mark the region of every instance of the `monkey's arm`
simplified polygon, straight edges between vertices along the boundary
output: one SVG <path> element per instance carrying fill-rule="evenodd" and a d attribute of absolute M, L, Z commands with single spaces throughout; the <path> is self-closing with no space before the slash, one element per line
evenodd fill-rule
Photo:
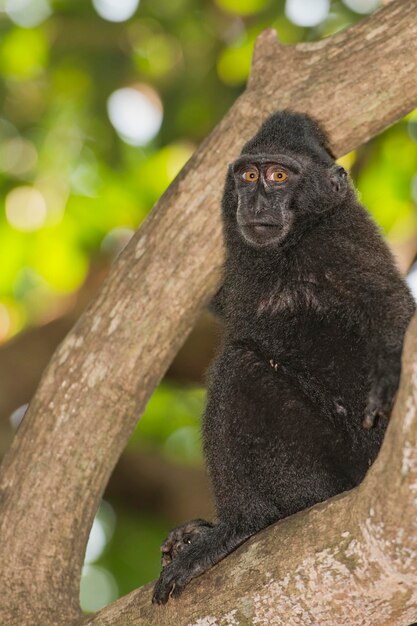
<path fill-rule="evenodd" d="M 363 337 L 369 341 L 370 366 L 369 379 L 369 395 L 364 417 L 363 426 L 368 429 L 372 428 L 379 417 L 389 418 L 399 383 L 401 368 L 401 359 L 404 335 L 415 309 L 415 303 L 408 289 L 399 276 L 394 274 L 386 277 L 384 283 L 380 284 L 376 283 L 377 291 L 371 288 L 365 292 L 364 306 L 367 323 L 368 335 Z"/>
<path fill-rule="evenodd" d="M 414 310 L 414 304 L 410 298 L 404 298 L 400 304 L 404 308 L 399 311 L 398 306 L 388 315 L 384 318 L 372 319 L 370 336 L 372 361 L 370 373 L 370 390 L 363 423 L 364 428 L 371 429 L 379 417 L 389 417 L 398 387 L 401 370 L 401 360 L 403 341 L 405 332 Z"/>

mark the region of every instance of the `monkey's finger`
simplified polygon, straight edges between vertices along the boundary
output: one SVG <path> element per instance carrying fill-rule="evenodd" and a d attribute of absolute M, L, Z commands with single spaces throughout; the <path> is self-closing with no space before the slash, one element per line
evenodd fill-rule
<path fill-rule="evenodd" d="M 188 579 L 183 581 L 177 580 L 170 594 L 170 597 L 174 598 L 178 598 L 182 593 L 184 589 L 188 582 Z"/>
<path fill-rule="evenodd" d="M 376 419 L 377 417 L 377 413 L 376 411 L 372 411 L 367 414 L 364 419 L 362 423 L 363 428 L 367 430 L 368 430 L 372 429 L 375 424 Z"/>

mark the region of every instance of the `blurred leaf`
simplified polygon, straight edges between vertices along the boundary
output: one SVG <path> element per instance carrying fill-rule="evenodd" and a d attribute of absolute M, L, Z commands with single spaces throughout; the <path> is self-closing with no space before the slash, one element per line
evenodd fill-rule
<path fill-rule="evenodd" d="M 24 326 L 26 321 L 25 308 L 11 298 L 4 298 L 0 300 L 0 343 L 1 343 L 18 333 Z"/>
<path fill-rule="evenodd" d="M 296 25 L 288 19 L 285 15 L 281 15 L 270 25 L 276 29 L 278 38 L 281 43 L 286 44 L 294 44 L 298 42 L 302 41 L 303 37 L 305 34 L 305 28 Z"/>
<path fill-rule="evenodd" d="M 71 240 L 67 240 L 60 237 L 55 238 L 53 235 L 53 230 L 43 229 L 35 239 L 32 251 L 32 266 L 36 272 L 50 284 L 52 288 L 59 292 L 64 293 L 72 291 L 81 285 L 85 278 L 88 266 L 87 258 L 82 251 L 71 245 Z"/>
<path fill-rule="evenodd" d="M 164 34 L 153 35 L 149 34 L 147 38 L 139 41 L 134 50 L 134 60 L 138 69 L 149 77 L 157 79 L 173 73 L 182 61 L 182 50 L 179 41 L 174 37 Z"/>
<path fill-rule="evenodd" d="M 116 513 L 116 523 L 113 536 L 102 557 L 96 563 L 109 570 L 113 575 L 116 581 L 120 597 L 158 577 L 160 570 L 160 546 L 162 541 L 168 533 L 170 528 L 168 523 L 154 517 L 143 515 L 139 516 L 129 511 L 116 503 L 112 503 Z"/>
<path fill-rule="evenodd" d="M 193 146 L 183 143 L 178 143 L 167 146 L 149 156 L 149 158 L 137 166 L 136 175 L 136 183 L 145 201 L 152 206 L 165 190 L 173 179 L 189 158 L 193 151 Z"/>
<path fill-rule="evenodd" d="M 59 63 L 57 67 L 52 69 L 51 75 L 52 85 L 51 83 L 52 92 L 55 98 L 68 98 L 72 99 L 79 98 L 84 98 L 89 95 L 92 89 L 91 76 L 77 64 L 76 66 L 72 60 L 66 60 Z"/>
<path fill-rule="evenodd" d="M 163 383 L 154 392 L 147 406 L 144 414 L 140 420 L 131 438 L 130 445 L 135 446 L 138 441 L 154 444 L 167 444 L 165 450 L 172 456 L 184 457 L 193 462 L 201 458 L 199 427 L 205 399 L 205 390 L 198 388 L 186 388 Z"/>
<path fill-rule="evenodd" d="M 371 160 L 364 169 L 360 172 L 357 183 L 360 194 L 361 200 L 371 212 L 386 234 L 394 229 L 398 229 L 401 223 L 410 224 L 415 210 L 411 195 L 411 187 L 412 179 L 417 169 L 417 145 L 411 140 L 406 131 L 406 123 L 402 122 L 392 127 L 385 132 L 383 141 L 376 141 Z"/>
<path fill-rule="evenodd" d="M 337 163 L 339 164 L 347 170 L 349 171 L 352 167 L 355 162 L 356 158 L 356 151 L 352 151 L 344 155 L 338 159 L 337 158 Z"/>
<path fill-rule="evenodd" d="M 12 294 L 13 287 L 16 276 L 24 263 L 26 258 L 25 241 L 25 236 L 12 229 L 5 221 L 0 222 L 0 263 L 2 270 L 0 273 L 0 296 Z M 4 208 L 0 208 L 1 212 L 4 213 Z"/>
<path fill-rule="evenodd" d="M 48 43 L 45 35 L 43 31 L 39 29 L 28 30 L 17 28 L 13 28 L 4 37 L 0 45 L 0 70 L 6 77 L 23 80 L 30 79 L 38 76 L 45 67 L 48 56 Z"/>
<path fill-rule="evenodd" d="M 249 75 L 254 44 L 255 39 L 245 39 L 232 47 L 226 48 L 219 56 L 217 64 L 217 69 L 220 79 L 227 85 L 238 85 L 244 83 L 247 79 Z"/>
<path fill-rule="evenodd" d="M 234 13 L 240 15 L 250 15 L 261 11 L 269 5 L 271 0 L 216 0 L 217 5 L 221 8 L 229 12 Z"/>

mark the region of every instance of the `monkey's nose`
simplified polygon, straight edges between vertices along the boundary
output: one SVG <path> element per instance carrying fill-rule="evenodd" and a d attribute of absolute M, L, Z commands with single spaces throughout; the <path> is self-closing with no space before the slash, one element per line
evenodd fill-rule
<path fill-rule="evenodd" d="M 258 215 L 261 213 L 263 213 L 268 207 L 267 203 L 261 201 L 257 203 L 255 207 L 255 214 Z"/>

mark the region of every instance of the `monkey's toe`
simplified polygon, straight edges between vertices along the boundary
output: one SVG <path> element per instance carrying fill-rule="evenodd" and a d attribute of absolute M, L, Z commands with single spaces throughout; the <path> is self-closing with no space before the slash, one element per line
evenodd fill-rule
<path fill-rule="evenodd" d="M 374 412 L 368 412 L 365 416 L 362 423 L 363 428 L 367 430 L 371 430 L 374 426 L 377 420 L 378 416 L 377 411 L 372 411 Z"/>
<path fill-rule="evenodd" d="M 168 565 L 161 573 L 160 577 L 155 585 L 152 599 L 152 603 L 160 605 L 166 604 L 175 585 L 174 578 L 170 574 Z"/>
<path fill-rule="evenodd" d="M 166 604 L 170 597 L 179 597 L 187 584 L 192 577 L 189 572 L 188 568 L 183 566 L 176 561 L 176 562 L 168 564 L 162 571 L 158 580 L 155 585 L 152 599 L 152 603 L 161 605 Z"/>

